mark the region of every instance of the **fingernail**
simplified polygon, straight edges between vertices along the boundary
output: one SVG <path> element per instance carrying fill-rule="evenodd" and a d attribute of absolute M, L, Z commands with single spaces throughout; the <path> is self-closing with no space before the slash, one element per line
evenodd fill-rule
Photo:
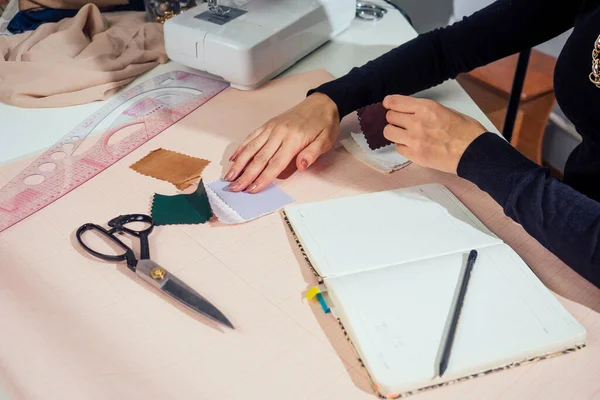
<path fill-rule="evenodd" d="M 229 185 L 229 189 L 234 190 L 239 187 L 239 183 L 237 182 L 235 182 Z"/>
<path fill-rule="evenodd" d="M 234 170 L 230 170 L 227 175 L 226 174 L 225 180 L 230 181 L 232 180 L 234 176 L 234 172 L 235 172 Z"/>
<path fill-rule="evenodd" d="M 301 166 L 305 169 L 308 167 L 308 163 L 307 160 L 303 159 L 301 162 Z"/>
<path fill-rule="evenodd" d="M 248 192 L 254 193 L 254 191 L 257 187 L 257 184 L 253 184 L 253 186 L 252 184 L 248 190 Z"/>
<path fill-rule="evenodd" d="M 231 161 L 231 162 L 235 161 L 236 157 L 236 153 L 234 153 L 230 156 L 229 161 Z"/>

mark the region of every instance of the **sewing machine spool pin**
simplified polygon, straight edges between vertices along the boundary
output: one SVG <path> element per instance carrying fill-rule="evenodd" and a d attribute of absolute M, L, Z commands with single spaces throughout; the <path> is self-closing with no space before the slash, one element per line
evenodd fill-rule
<path fill-rule="evenodd" d="M 388 11 L 384 8 L 375 4 L 370 3 L 361 1 L 357 1 L 356 8 L 356 17 L 360 19 L 367 20 L 379 20 L 383 18 Z"/>
<path fill-rule="evenodd" d="M 145 0 L 146 11 L 149 21 L 163 24 L 169 19 L 185 11 L 190 8 L 195 7 L 197 4 L 196 0 Z"/>

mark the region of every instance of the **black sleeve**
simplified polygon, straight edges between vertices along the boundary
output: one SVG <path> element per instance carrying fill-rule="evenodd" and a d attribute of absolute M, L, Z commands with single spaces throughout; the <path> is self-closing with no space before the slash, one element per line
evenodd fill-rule
<path fill-rule="evenodd" d="M 474 183 L 493 197 L 503 207 L 505 214 L 522 225 L 526 231 L 578 273 L 596 286 L 600 288 L 600 203 L 578 192 L 569 186 L 550 176 L 548 170 L 543 168 L 529 160 L 498 135 L 488 132 L 478 137 L 467 149 L 460 160 L 457 171 L 458 175 Z"/>
<path fill-rule="evenodd" d="M 409 95 L 434 86 L 448 79 L 453 79 L 460 73 L 468 71 L 542 43 L 564 32 L 573 26 L 575 18 L 585 0 L 499 0 L 491 5 L 448 27 L 438 29 L 421 35 L 359 68 L 354 68 L 346 75 L 310 91 L 309 95 L 316 91 L 326 94 L 335 102 L 339 110 L 340 118 L 364 106 L 382 101 L 387 94 Z"/>

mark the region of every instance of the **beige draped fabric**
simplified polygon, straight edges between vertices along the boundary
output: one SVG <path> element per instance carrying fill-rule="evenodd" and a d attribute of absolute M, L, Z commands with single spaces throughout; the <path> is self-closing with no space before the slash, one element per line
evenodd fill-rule
<path fill-rule="evenodd" d="M 20 107 L 59 107 L 86 103 L 105 99 L 141 74 L 167 61 L 161 24 L 146 22 L 144 12 L 121 12 L 102 15 L 95 4 L 86 4 L 75 17 L 58 22 L 44 24 L 34 31 L 0 38 L 0 101 Z"/>

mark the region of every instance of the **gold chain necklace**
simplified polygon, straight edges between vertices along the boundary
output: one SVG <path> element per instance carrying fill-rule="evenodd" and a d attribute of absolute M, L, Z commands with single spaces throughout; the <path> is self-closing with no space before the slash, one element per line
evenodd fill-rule
<path fill-rule="evenodd" d="M 590 81 L 600 89 L 600 34 L 595 42 L 593 51 L 592 52 L 592 71 L 589 76 Z"/>

